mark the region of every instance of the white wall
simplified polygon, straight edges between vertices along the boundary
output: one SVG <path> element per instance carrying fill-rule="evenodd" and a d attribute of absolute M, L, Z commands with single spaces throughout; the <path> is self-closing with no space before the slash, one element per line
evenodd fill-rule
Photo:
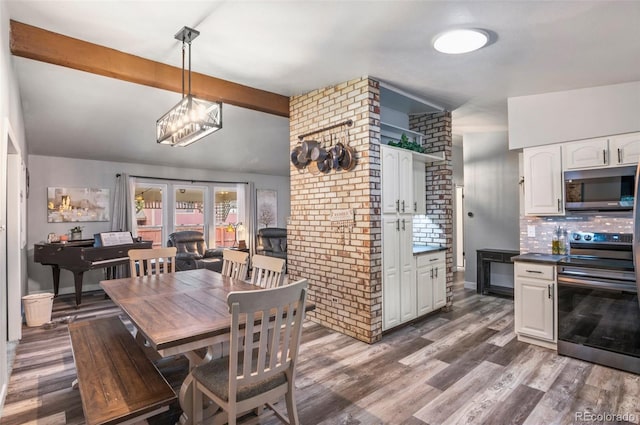
<path fill-rule="evenodd" d="M 465 208 L 464 227 L 464 248 L 466 256 L 465 282 L 472 282 L 474 289 L 476 282 L 476 251 L 481 248 L 519 250 L 519 164 L 517 152 L 508 150 L 507 132 L 465 134 L 463 139 Z M 512 269 L 510 265 L 492 264 L 492 283 L 507 286 L 512 285 L 513 281 Z M 467 216 L 470 211 L 474 217 Z"/>
<path fill-rule="evenodd" d="M 2 188 L 0 198 L 0 210 L 3 216 L 0 220 L 0 225 L 5 226 L 5 214 L 7 210 L 6 188 L 12 189 L 21 184 L 12 176 L 11 180 L 6 180 L 8 146 L 6 134 L 10 131 L 5 127 L 10 126 L 13 145 L 11 150 L 13 155 L 20 151 L 21 158 L 12 158 L 18 162 L 23 161 L 27 151 L 24 135 L 24 128 L 19 94 L 10 49 L 10 35 L 9 14 L 5 2 L 0 0 L 0 136 L 2 137 L 0 149 L 0 184 Z M 18 245 L 6 245 L 7 238 L 6 232 L 0 231 L 1 245 L 0 254 L 0 314 L 2 326 L 0 326 L 0 417 L 2 412 L 8 381 L 9 370 L 7 356 L 7 310 L 15 311 L 21 307 L 14 305 L 9 306 L 7 302 L 7 294 L 16 293 L 23 287 L 26 281 L 26 274 L 22 282 L 7 281 L 8 267 L 20 267 L 25 264 L 26 252 Z M 7 264 L 6 254 L 10 250 L 13 258 L 19 258 L 18 264 Z"/>
<path fill-rule="evenodd" d="M 278 227 L 286 227 L 286 219 L 290 214 L 290 203 L 289 196 L 290 190 L 289 177 L 236 173 L 226 173 L 207 170 L 174 168 L 170 167 L 86 160 L 67 158 L 29 155 L 29 164 L 31 183 L 27 220 L 28 228 L 27 246 L 28 250 L 28 262 L 29 292 L 52 291 L 53 285 L 50 267 L 33 262 L 33 245 L 46 240 L 47 234 L 53 232 L 58 234 L 67 233 L 71 225 L 67 223 L 47 223 L 47 187 L 81 187 L 110 188 L 112 197 L 115 189 L 115 174 L 120 173 L 149 177 L 240 182 L 253 181 L 256 189 L 273 189 L 277 191 L 278 199 Z M 102 269 L 85 272 L 83 290 L 99 289 L 98 282 L 104 278 Z M 111 230 L 111 222 L 84 222 L 84 236 Z M 73 293 L 73 280 L 71 272 L 62 270 L 60 281 L 60 293 Z"/>
<path fill-rule="evenodd" d="M 514 149 L 623 133 L 640 131 L 640 81 L 613 85 L 509 98 L 508 107 L 509 148 Z"/>

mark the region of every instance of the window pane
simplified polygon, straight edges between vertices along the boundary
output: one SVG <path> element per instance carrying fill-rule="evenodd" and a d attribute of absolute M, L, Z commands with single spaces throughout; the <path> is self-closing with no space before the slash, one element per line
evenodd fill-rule
<path fill-rule="evenodd" d="M 236 245 L 236 226 L 239 221 L 238 210 L 238 193 L 235 187 L 226 187 L 224 188 L 216 188 L 214 200 L 215 226 L 215 243 L 216 247 L 232 247 Z"/>
<path fill-rule="evenodd" d="M 183 231 L 187 230 L 198 231 L 205 234 L 204 217 L 204 198 L 205 188 L 189 186 L 175 188 L 175 212 L 174 231 Z"/>
<path fill-rule="evenodd" d="M 149 240 L 153 241 L 153 246 L 162 246 L 163 214 L 163 185 L 152 185 L 141 183 L 136 185 L 134 205 L 137 227 L 136 236 L 141 236 L 143 240 Z"/>

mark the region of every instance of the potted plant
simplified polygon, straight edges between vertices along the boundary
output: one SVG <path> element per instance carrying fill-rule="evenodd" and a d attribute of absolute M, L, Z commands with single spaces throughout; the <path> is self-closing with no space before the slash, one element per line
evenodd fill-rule
<path fill-rule="evenodd" d="M 81 226 L 74 226 L 76 227 L 72 227 L 69 231 L 70 235 L 69 240 L 78 240 L 82 239 L 82 231 L 83 227 Z"/>

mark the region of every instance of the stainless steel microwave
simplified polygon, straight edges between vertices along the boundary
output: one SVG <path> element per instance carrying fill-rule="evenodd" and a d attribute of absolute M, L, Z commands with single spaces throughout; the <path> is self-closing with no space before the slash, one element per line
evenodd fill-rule
<path fill-rule="evenodd" d="M 564 171 L 565 211 L 629 211 L 633 209 L 634 205 L 635 176 L 636 166 L 626 166 L 595 169 L 568 171 Z"/>

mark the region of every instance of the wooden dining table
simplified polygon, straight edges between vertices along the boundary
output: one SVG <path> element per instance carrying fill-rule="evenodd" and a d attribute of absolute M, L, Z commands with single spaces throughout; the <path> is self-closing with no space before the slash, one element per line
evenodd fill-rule
<path fill-rule="evenodd" d="M 119 306 L 137 330 L 137 338 L 155 350 L 160 356 L 165 357 L 177 354 L 183 354 L 189 359 L 190 369 L 220 354 L 213 353 L 214 348 L 229 339 L 231 316 L 227 302 L 227 295 L 233 291 L 246 291 L 262 289 L 244 281 L 228 277 L 207 269 L 198 269 L 166 274 L 100 281 L 100 285 L 115 304 Z M 192 407 L 192 376 L 190 372 L 180 390 L 179 399 L 183 412 L 180 423 L 191 424 L 190 412 Z M 195 351 L 206 347 L 208 353 L 204 356 Z"/>

